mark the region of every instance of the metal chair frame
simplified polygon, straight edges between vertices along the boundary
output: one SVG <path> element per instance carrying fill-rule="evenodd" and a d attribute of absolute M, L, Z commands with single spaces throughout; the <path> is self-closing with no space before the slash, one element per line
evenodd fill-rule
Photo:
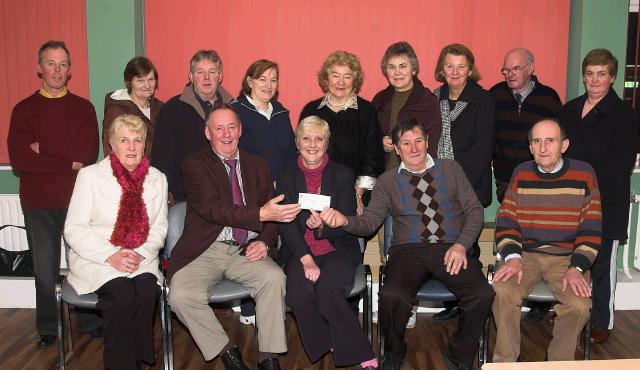
<path fill-rule="evenodd" d="M 546 281 L 540 280 L 533 288 L 529 294 L 525 299 L 534 302 L 555 302 L 557 301 Z M 493 253 L 496 258 L 495 264 L 491 264 L 488 266 L 487 277 L 489 284 L 493 284 L 493 276 L 499 265 L 502 259 L 497 250 L 497 246 L 495 240 L 495 222 L 494 224 Z M 590 341 L 591 337 L 590 330 L 590 319 L 588 319 L 583 328 L 583 335 L 582 335 L 584 342 L 583 347 L 583 360 L 590 360 Z M 485 324 L 486 328 L 483 332 L 484 340 L 487 344 L 489 339 L 489 319 L 493 319 L 494 327 L 496 324 L 492 312 Z M 497 217 L 498 209 L 495 220 L 497 221 Z"/>
<path fill-rule="evenodd" d="M 425 282 L 416 295 L 416 299 L 420 301 L 451 301 L 459 299 L 455 295 L 448 290 L 444 284 L 437 280 L 432 279 Z M 478 350 L 478 362 L 480 368 L 486 362 L 488 351 L 488 344 L 487 340 L 488 336 L 486 333 L 489 327 L 489 316 L 484 321 L 482 334 L 479 339 Z M 390 247 L 390 242 L 393 234 L 392 227 L 392 217 L 388 214 L 384 224 L 384 253 L 388 258 L 388 251 Z M 379 354 L 382 359 L 384 356 L 384 337 L 381 333 L 380 326 L 378 326 Z M 381 264 L 379 274 L 379 292 L 382 288 L 384 283 L 386 270 L 386 264 Z M 380 320 L 377 324 L 380 325 Z"/>
<path fill-rule="evenodd" d="M 65 333 L 65 323 L 69 344 L 69 359 L 73 356 L 74 352 L 73 339 L 73 335 L 71 327 L 70 312 L 69 305 L 86 309 L 95 309 L 98 301 L 97 294 L 93 293 L 81 295 L 78 295 L 70 284 L 65 280 L 61 283 L 57 283 L 55 289 L 55 293 L 57 309 L 57 328 L 58 346 L 59 370 L 65 370 L 67 357 L 65 353 L 64 337 Z M 167 288 L 163 279 L 159 301 L 159 305 L 161 328 L 161 335 L 163 343 L 163 355 L 164 369 L 168 370 L 172 369 L 172 355 L 169 351 L 168 334 L 170 331 L 170 324 L 165 317 L 165 311 Z"/>
<path fill-rule="evenodd" d="M 354 297 L 361 294 L 363 298 L 363 330 L 371 342 L 372 338 L 372 276 L 370 266 L 361 264 L 357 267 L 356 274 L 356 280 L 350 294 L 347 298 Z M 242 299 L 250 297 L 250 292 L 240 283 L 232 280 L 222 279 L 211 291 L 208 299 L 210 304 L 223 303 Z M 171 251 L 182 234 L 184 227 L 184 221 L 186 214 L 186 202 L 180 202 L 172 206 L 169 210 L 169 228 L 167 237 L 165 243 L 165 256 L 170 257 Z M 172 316 L 170 306 L 168 302 L 169 287 L 165 285 L 166 293 L 164 296 L 164 318 L 167 329 L 166 336 L 167 351 L 168 357 L 169 369 L 173 369 L 173 345 L 171 323 Z M 362 276 L 364 274 L 364 282 L 358 279 L 358 275 Z"/>

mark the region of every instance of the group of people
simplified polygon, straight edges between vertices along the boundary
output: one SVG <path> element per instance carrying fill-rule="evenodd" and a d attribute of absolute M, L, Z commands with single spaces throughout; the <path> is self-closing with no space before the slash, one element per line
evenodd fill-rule
<path fill-rule="evenodd" d="M 146 57 L 134 57 L 124 69 L 125 88 L 106 94 L 102 138 L 104 159 L 98 163 L 98 129 L 94 106 L 66 89 L 72 60 L 63 41 L 49 41 L 40 48 L 37 62 L 42 88 L 14 107 L 8 141 L 12 165 L 20 174 L 20 194 L 36 276 L 38 348 L 54 344 L 56 335 L 54 289 L 59 273 L 61 233 L 69 247 L 69 282 L 79 294 L 97 292 L 99 313 L 78 312 L 79 329 L 105 339 L 104 366 L 111 369 L 135 369 L 140 362 L 153 363 L 153 315 L 162 277 L 158 259 L 167 231 L 167 210 L 177 202 L 186 202 L 185 230 L 170 254 L 166 274 L 170 287 L 169 305 L 191 334 L 206 361 L 219 357 L 227 369 L 248 369 L 236 344 L 227 336 L 207 301 L 210 289 L 224 277 L 245 284 L 253 299 L 242 303 L 240 321 L 258 328 L 257 369 L 280 369 L 278 355 L 287 351 L 284 320 L 285 304 L 292 309 L 307 356 L 314 363 L 331 351 L 336 365 L 400 370 L 406 354 L 405 331 L 418 289 L 429 279 L 438 279 L 459 298 L 433 317 L 443 321 L 459 315 L 458 327 L 442 355 L 449 369 L 471 369 L 484 318 L 493 310 L 498 332 L 493 361 L 517 361 L 520 349 L 519 319 L 522 301 L 540 278 L 547 281 L 557 299 L 554 337 L 547 352 L 549 360 L 573 360 L 578 332 L 591 315 L 593 340 L 604 342 L 613 324 L 613 293 L 617 242 L 626 238 L 629 184 L 638 142 L 638 116 L 611 88 L 617 72 L 617 59 L 606 49 L 594 49 L 584 59 L 582 69 L 586 93 L 563 106 L 556 92 L 536 79 L 533 53 L 520 47 L 507 52 L 501 72 L 506 80 L 487 90 L 477 83 L 481 76 L 471 49 L 457 43 L 442 48 L 433 75 L 442 84 L 432 92 L 417 78 L 421 67 L 413 47 L 404 41 L 388 46 L 380 67 L 390 85 L 368 101 L 358 95 L 364 81 L 359 57 L 343 50 L 329 54 L 317 74 L 323 96 L 305 105 L 294 132 L 288 110 L 278 101 L 279 66 L 264 58 L 249 65 L 235 99 L 221 85 L 224 65 L 215 50 L 200 50 L 191 57 L 187 86 L 166 104 L 154 97 L 160 74 Z M 358 238 L 373 235 L 385 221 L 393 226 L 385 283 L 379 294 L 379 328 L 384 339 L 384 359 L 379 363 L 346 298 L 353 285 L 356 268 L 362 259 Z M 482 272 L 477 241 L 484 222 L 483 208 L 492 203 L 492 166 L 501 207 L 496 220 L 496 243 L 503 260 L 490 286 Z M 300 208 L 300 194 L 330 196 L 326 209 Z M 537 306 L 526 315 L 532 322 L 548 314 L 549 306 Z"/>

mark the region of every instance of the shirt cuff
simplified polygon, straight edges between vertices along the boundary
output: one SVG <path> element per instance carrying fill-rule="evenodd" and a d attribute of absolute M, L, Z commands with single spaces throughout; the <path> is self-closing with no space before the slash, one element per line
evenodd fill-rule
<path fill-rule="evenodd" d="M 369 190 L 372 190 L 376 183 L 376 179 L 375 177 L 367 176 L 358 176 L 356 179 L 356 186 L 362 188 Z"/>
<path fill-rule="evenodd" d="M 504 263 L 505 263 L 512 259 L 516 258 L 521 260 L 522 258 L 520 254 L 516 253 L 514 253 L 507 255 L 504 259 Z"/>

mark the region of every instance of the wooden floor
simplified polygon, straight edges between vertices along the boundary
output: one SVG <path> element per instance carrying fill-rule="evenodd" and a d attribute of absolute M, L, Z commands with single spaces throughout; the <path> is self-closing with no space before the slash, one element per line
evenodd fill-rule
<path fill-rule="evenodd" d="M 30 309 L 0 309 L 0 369 L 57 369 L 57 346 L 39 350 L 35 348 L 36 336 L 34 325 L 35 310 Z M 416 328 L 407 330 L 408 354 L 405 363 L 405 369 L 445 369 L 442 359 L 441 352 L 456 326 L 455 321 L 444 324 L 434 322 L 429 314 L 419 314 Z M 607 343 L 592 346 L 591 359 L 640 358 L 640 311 L 617 311 L 616 320 L 616 327 Z M 224 370 L 223 365 L 217 360 L 206 363 L 189 335 L 174 317 L 173 323 L 174 335 L 174 365 L 176 369 L 209 369 Z M 332 355 L 328 355 L 316 364 L 310 364 L 300 342 L 293 316 L 287 315 L 286 326 L 289 352 L 279 360 L 283 369 L 337 369 L 333 366 Z M 541 324 L 522 324 L 522 361 L 542 361 L 551 336 L 552 323 L 550 319 Z M 96 370 L 102 368 L 102 340 L 93 339 L 88 335 L 74 332 L 75 354 L 67 363 L 69 369 L 91 369 Z M 238 323 L 238 313 L 229 318 L 221 318 L 222 324 L 230 335 L 242 349 L 245 362 L 255 369 L 257 345 L 255 327 Z M 159 324 L 156 325 L 156 364 L 148 369 L 163 369 Z M 575 357 L 579 359 L 582 355 L 580 346 Z M 493 347 L 494 340 L 490 340 L 490 354 Z M 492 331 L 492 339 L 496 337 Z"/>

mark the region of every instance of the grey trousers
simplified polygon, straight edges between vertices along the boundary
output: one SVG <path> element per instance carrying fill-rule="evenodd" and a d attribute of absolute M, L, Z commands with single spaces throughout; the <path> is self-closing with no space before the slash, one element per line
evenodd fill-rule
<path fill-rule="evenodd" d="M 217 356 L 230 340 L 208 304 L 208 297 L 212 288 L 224 278 L 240 282 L 248 289 L 256 304 L 256 320 L 259 348 L 261 352 L 281 353 L 287 351 L 284 318 L 285 275 L 278 265 L 269 258 L 247 264 L 246 257 L 239 255 L 239 247 L 214 242 L 208 249 L 182 269 L 175 273 L 171 280 L 169 302 L 172 309 L 189 330 L 204 357 L 208 361 Z"/>

